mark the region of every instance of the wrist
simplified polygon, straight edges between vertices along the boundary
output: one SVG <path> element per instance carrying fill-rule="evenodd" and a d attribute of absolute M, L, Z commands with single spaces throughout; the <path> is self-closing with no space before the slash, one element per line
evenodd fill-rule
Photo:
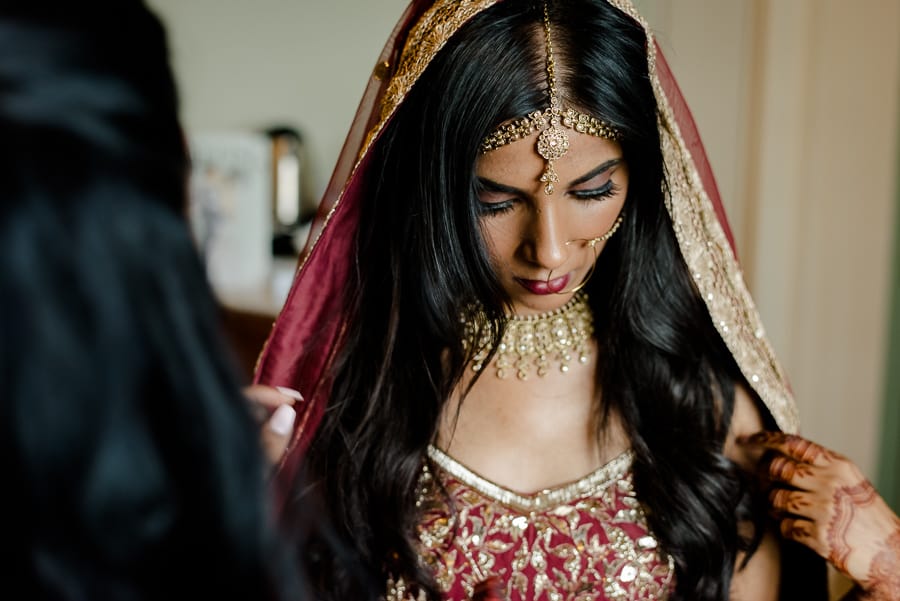
<path fill-rule="evenodd" d="M 855 583 L 853 587 L 839 600 L 842 601 L 889 601 L 889 598 L 881 595 L 881 592 L 874 587 L 870 587 L 864 588 L 860 583 Z"/>

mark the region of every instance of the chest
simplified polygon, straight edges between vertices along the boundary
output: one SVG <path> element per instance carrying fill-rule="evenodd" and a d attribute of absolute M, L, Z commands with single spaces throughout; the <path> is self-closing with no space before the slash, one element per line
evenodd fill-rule
<path fill-rule="evenodd" d="M 496 482 L 501 482 L 516 490 L 537 490 L 547 485 L 575 479 L 597 467 L 608 451 L 598 445 L 597 429 L 594 423 L 595 391 L 591 381 L 579 382 L 580 373 L 573 373 L 571 378 L 560 378 L 558 382 L 542 379 L 528 383 L 527 390 L 518 382 L 509 382 L 490 377 L 480 379 L 461 405 L 450 402 L 440 422 L 438 444 L 454 457 Z M 620 446 L 620 437 L 607 436 L 605 440 Z"/>

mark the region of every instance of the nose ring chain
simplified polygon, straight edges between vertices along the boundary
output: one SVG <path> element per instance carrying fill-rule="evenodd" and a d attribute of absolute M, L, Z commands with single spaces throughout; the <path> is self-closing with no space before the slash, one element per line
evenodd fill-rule
<path fill-rule="evenodd" d="M 565 242 L 566 247 L 574 242 L 584 242 L 592 249 L 594 257 L 587 274 L 577 286 L 569 290 L 565 290 L 555 293 L 562 295 L 571 294 L 579 291 L 585 286 L 593 274 L 599 254 L 598 244 L 607 240 L 613 236 L 620 227 L 623 221 L 623 216 L 621 213 L 607 232 L 600 236 L 592 239 L 575 239 Z M 553 270 L 551 270 L 547 278 L 548 285 L 552 278 L 552 274 Z"/>

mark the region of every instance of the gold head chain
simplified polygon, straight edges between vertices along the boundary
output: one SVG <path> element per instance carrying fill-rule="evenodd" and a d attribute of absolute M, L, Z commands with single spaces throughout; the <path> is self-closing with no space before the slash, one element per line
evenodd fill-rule
<path fill-rule="evenodd" d="M 524 138 L 536 132 L 541 132 L 537 140 L 536 147 L 538 154 L 548 162 L 545 169 L 539 180 L 545 184 L 544 190 L 547 195 L 553 194 L 554 186 L 559 180 L 554 168 L 554 161 L 563 157 L 569 149 L 569 139 L 566 128 L 582 133 L 615 141 L 620 138 L 620 134 L 613 126 L 602 120 L 569 108 L 564 109 L 558 95 L 556 84 L 555 63 L 552 43 L 548 3 L 543 4 L 543 20 L 546 40 L 549 99 L 550 106 L 542 111 L 535 111 L 526 116 L 502 125 L 482 140 L 480 148 L 482 154 Z"/>

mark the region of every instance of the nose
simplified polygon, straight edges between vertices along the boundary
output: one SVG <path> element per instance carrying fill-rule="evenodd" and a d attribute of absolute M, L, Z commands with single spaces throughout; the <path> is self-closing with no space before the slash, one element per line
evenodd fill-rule
<path fill-rule="evenodd" d="M 564 219 L 553 203 L 548 203 L 548 205 L 534 208 L 528 233 L 523 242 L 523 250 L 528 261 L 536 266 L 549 270 L 555 270 L 561 267 L 567 259 L 568 253 L 566 242 Z"/>

